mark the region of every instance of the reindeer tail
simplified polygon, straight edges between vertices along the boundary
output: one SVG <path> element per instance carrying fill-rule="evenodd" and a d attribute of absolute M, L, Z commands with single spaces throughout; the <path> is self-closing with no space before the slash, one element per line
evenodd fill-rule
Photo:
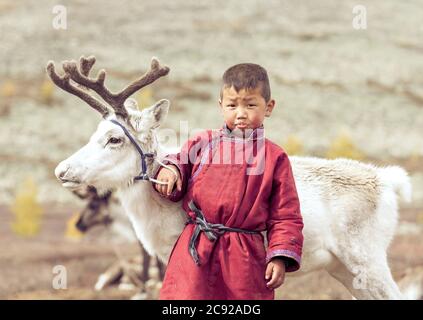
<path fill-rule="evenodd" d="M 397 166 L 389 166 L 384 168 L 380 168 L 381 177 L 387 184 L 392 186 L 396 194 L 399 195 L 400 199 L 406 202 L 410 202 L 411 200 L 412 188 L 409 176 L 406 170 L 401 167 Z"/>

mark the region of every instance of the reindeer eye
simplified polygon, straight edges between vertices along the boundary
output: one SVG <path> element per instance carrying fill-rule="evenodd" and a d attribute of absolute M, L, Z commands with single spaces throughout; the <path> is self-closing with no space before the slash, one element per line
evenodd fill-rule
<path fill-rule="evenodd" d="M 111 137 L 108 142 L 108 143 L 113 144 L 118 144 L 122 142 L 123 141 L 119 138 Z"/>

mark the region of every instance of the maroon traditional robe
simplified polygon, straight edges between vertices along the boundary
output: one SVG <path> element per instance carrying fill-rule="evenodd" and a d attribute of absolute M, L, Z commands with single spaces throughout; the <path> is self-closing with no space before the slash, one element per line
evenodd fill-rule
<path fill-rule="evenodd" d="M 195 213 L 187 206 L 191 199 L 202 212 L 207 222 L 221 224 L 230 227 L 259 231 L 267 231 L 267 253 L 262 233 L 250 234 L 230 231 L 222 234 L 214 241 L 210 240 L 204 232 L 200 232 L 195 245 L 199 258 L 199 264 L 196 264 L 189 249 L 189 243 L 196 227 L 196 224 L 187 224 L 176 242 L 169 259 L 164 281 L 160 294 L 160 299 L 274 299 L 274 290 L 266 287 L 265 271 L 267 263 L 274 257 L 282 257 L 285 261 L 287 273 L 299 270 L 302 250 L 303 238 L 302 231 L 303 225 L 297 193 L 290 163 L 287 155 L 282 148 L 265 138 L 263 126 L 250 131 L 247 137 L 237 137 L 224 125 L 221 129 L 204 131 L 188 141 L 182 148 L 179 154 L 165 156 L 164 164 L 175 164 L 180 172 L 183 186 L 181 192 L 175 189 L 168 198 L 173 201 L 183 200 L 183 207 L 189 218 L 195 219 Z"/>

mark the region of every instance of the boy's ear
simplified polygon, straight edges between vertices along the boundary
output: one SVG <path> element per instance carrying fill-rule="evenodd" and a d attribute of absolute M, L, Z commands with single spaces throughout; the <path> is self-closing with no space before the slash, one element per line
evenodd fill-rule
<path fill-rule="evenodd" d="M 272 99 L 267 103 L 265 113 L 265 117 L 270 117 L 271 114 L 275 105 L 275 101 L 276 100 Z"/>

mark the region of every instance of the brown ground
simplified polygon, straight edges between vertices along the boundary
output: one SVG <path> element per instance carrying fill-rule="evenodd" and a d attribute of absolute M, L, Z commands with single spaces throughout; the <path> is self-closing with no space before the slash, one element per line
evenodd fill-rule
<path fill-rule="evenodd" d="M 67 221 L 74 210 L 69 208 L 49 206 L 44 208 L 46 212 L 41 231 L 35 238 L 23 239 L 12 232 L 10 227 L 11 215 L 7 207 L 0 207 L 0 233 L 1 237 L 0 246 L 0 299 L 129 299 L 136 291 L 121 291 L 114 287 L 97 293 L 93 288 L 99 274 L 116 261 L 116 248 L 124 258 L 138 253 L 137 245 L 110 245 L 107 240 L 91 236 L 81 241 L 69 240 L 64 235 Z M 288 278 L 283 289 L 278 292 L 280 298 L 285 299 L 351 299 L 345 288 L 322 271 L 297 278 Z M 402 235 L 395 238 L 389 252 L 390 262 L 394 274 L 400 273 L 402 269 L 414 266 L 423 265 L 423 234 L 418 235 Z M 66 267 L 68 278 L 68 286 L 66 290 L 58 290 L 52 289 L 53 270 L 54 265 L 62 265 Z M 416 210 L 402 211 L 402 217 L 409 221 L 415 220 Z"/>

